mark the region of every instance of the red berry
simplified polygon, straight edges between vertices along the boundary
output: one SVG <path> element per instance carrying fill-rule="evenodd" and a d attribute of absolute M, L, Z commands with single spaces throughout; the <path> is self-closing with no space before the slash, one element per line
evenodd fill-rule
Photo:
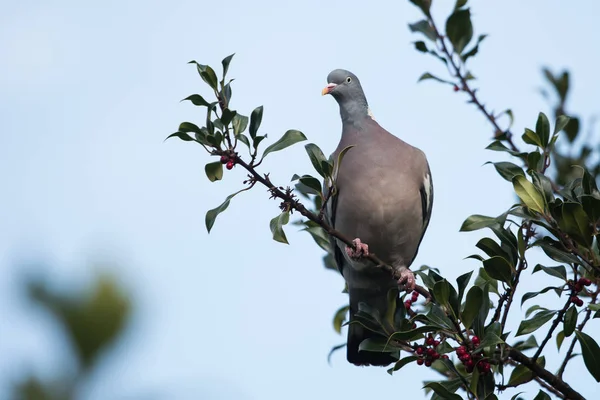
<path fill-rule="evenodd" d="M 459 357 L 465 354 L 466 354 L 466 350 L 465 346 L 461 346 L 456 349 L 456 352 Z"/>
<path fill-rule="evenodd" d="M 579 307 L 581 307 L 583 304 L 583 300 L 579 298 L 576 299 L 578 300 L 574 303 Z"/>
<path fill-rule="evenodd" d="M 440 341 L 436 340 L 434 340 L 433 345 L 433 346 L 437 346 L 436 347 L 440 344 Z"/>
<path fill-rule="evenodd" d="M 440 358 L 440 354 L 436 352 L 435 351 L 432 355 L 432 357 L 435 361 L 436 360 Z"/>
<path fill-rule="evenodd" d="M 467 374 L 468 373 L 469 373 L 473 372 L 473 368 L 472 366 L 470 367 L 466 367 Z"/>
<path fill-rule="evenodd" d="M 412 304 L 413 303 L 409 300 L 406 300 L 404 303 L 406 309 L 410 309 Z"/>
<path fill-rule="evenodd" d="M 419 297 L 419 293 L 417 292 L 413 292 L 411 298 L 413 302 L 417 301 L 418 297 Z"/>
<path fill-rule="evenodd" d="M 229 171 L 230 170 L 234 167 L 234 162 L 231 160 L 229 160 L 226 165 L 226 167 Z"/>
<path fill-rule="evenodd" d="M 443 354 L 442 356 L 441 354 L 441 358 L 445 359 L 449 359 L 449 356 L 447 354 Z"/>
<path fill-rule="evenodd" d="M 463 361 L 465 363 L 471 360 L 471 356 L 469 354 L 465 354 L 461 356 L 460 357 L 461 361 Z"/>
<path fill-rule="evenodd" d="M 578 284 L 580 284 L 584 286 L 590 286 L 592 282 L 591 281 L 590 279 L 584 278 L 580 278 L 578 282 Z"/>
<path fill-rule="evenodd" d="M 429 356 L 433 356 L 434 353 L 435 355 L 435 350 L 433 348 L 429 348 L 426 350 L 426 354 Z"/>
<path fill-rule="evenodd" d="M 474 366 L 475 365 L 473 360 L 469 359 L 471 360 L 469 360 L 464 363 L 465 367 L 470 368 L 472 369 Z"/>
<path fill-rule="evenodd" d="M 460 90 L 458 86 L 456 85 L 454 85 L 453 90 L 456 92 Z"/>
<path fill-rule="evenodd" d="M 579 292 L 583 289 L 583 285 L 579 282 L 575 284 L 574 287 L 575 292 Z"/>
<path fill-rule="evenodd" d="M 418 358 L 420 359 L 417 359 L 417 364 L 419 365 L 423 365 L 424 361 L 422 358 Z"/>
<path fill-rule="evenodd" d="M 423 354 L 423 349 L 420 345 L 416 350 L 416 354 L 421 355 Z"/>
<path fill-rule="evenodd" d="M 222 164 L 226 164 L 228 162 L 229 158 L 227 156 L 223 155 L 220 157 L 220 161 Z"/>
<path fill-rule="evenodd" d="M 426 360 L 425 362 L 425 366 L 428 367 L 430 367 L 432 363 L 432 361 L 430 360 Z"/>
<path fill-rule="evenodd" d="M 426 338 L 425 343 L 428 345 L 433 345 L 434 341 L 433 337 L 430 336 Z"/>

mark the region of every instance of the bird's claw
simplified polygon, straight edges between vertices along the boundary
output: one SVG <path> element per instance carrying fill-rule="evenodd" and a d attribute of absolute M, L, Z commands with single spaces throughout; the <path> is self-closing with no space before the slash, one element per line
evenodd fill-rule
<path fill-rule="evenodd" d="M 398 284 L 400 288 L 404 290 L 408 293 L 412 292 L 416 288 L 416 283 L 414 273 L 407 268 L 405 266 L 399 270 L 400 276 L 398 280 Z"/>
<path fill-rule="evenodd" d="M 347 245 L 345 249 L 346 253 L 351 259 L 356 260 L 369 255 L 369 249 L 367 244 L 361 242 L 361 241 L 358 237 L 352 241 L 354 248 Z"/>

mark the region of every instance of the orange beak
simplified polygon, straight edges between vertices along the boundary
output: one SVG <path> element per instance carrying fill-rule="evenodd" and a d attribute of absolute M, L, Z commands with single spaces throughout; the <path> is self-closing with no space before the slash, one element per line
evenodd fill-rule
<path fill-rule="evenodd" d="M 334 83 L 328 83 L 326 87 L 322 90 L 322 95 L 326 95 L 331 93 L 331 92 L 337 85 Z"/>

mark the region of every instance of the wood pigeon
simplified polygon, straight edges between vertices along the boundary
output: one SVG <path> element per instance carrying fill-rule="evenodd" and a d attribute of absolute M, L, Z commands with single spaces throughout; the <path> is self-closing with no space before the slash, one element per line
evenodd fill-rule
<path fill-rule="evenodd" d="M 433 190 L 430 168 L 424 153 L 388 132 L 375 121 L 358 78 L 348 70 L 336 69 L 327 76 L 327 85 L 321 93 L 332 95 L 339 105 L 342 122 L 342 134 L 338 147 L 332 155 L 332 160 L 337 160 L 338 154 L 349 145 L 355 146 L 345 154 L 335 181 L 337 191 L 327 205 L 325 214 L 332 226 L 340 232 L 354 239 L 356 250 L 337 240 L 333 241 L 336 264 L 347 283 L 350 301 L 350 322 L 358 309 L 359 302 L 363 302 L 384 316 L 388 307 L 387 292 L 401 284 L 409 293 L 415 286 L 414 274 L 408 269 L 417 255 L 418 249 L 429 223 L 432 210 Z M 349 324 L 347 347 L 347 359 L 351 364 L 384 366 L 396 361 L 389 353 L 358 351 L 361 341 L 376 335 L 359 324 Z M 401 278 L 396 280 L 386 271 L 363 258 L 372 252 L 393 268 Z"/>

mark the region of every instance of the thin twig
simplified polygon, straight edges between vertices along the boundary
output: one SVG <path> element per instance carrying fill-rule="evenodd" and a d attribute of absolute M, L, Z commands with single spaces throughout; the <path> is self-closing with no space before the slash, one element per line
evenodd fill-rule
<path fill-rule="evenodd" d="M 551 326 L 546 336 L 543 340 L 541 344 L 538 348 L 535 354 L 532 359 L 535 363 L 541 354 L 545 346 L 552 337 L 554 331 L 562 320 L 564 315 L 571 304 L 570 294 L 567 301 L 563 307 L 558 313 Z"/>

